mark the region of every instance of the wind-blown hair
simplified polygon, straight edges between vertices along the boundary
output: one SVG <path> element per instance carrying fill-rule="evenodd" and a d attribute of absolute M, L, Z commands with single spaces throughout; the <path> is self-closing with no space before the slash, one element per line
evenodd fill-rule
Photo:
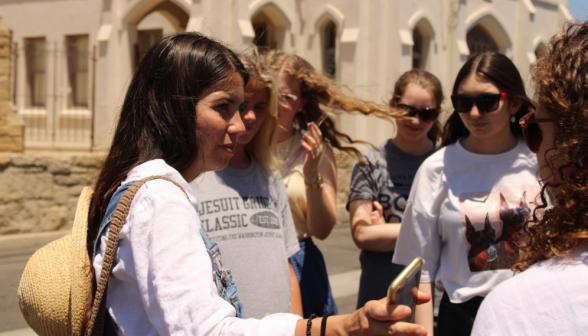
<path fill-rule="evenodd" d="M 457 76 L 453 87 L 452 94 L 457 94 L 458 89 L 462 82 L 471 74 L 477 74 L 489 80 L 502 91 L 508 93 L 510 99 L 517 99 L 522 101 L 522 105 L 515 114 L 516 121 L 510 124 L 511 132 L 517 137 L 522 138 L 522 131 L 519 126 L 518 120 L 526 114 L 534 109 L 534 105 L 528 97 L 521 77 L 519 71 L 510 59 L 504 55 L 494 52 L 486 52 L 475 56 L 469 59 L 461 68 Z M 459 139 L 466 136 L 470 133 L 463 123 L 457 111 L 454 111 L 447 121 L 443 128 L 441 146 L 444 147 L 454 143 Z"/>
<path fill-rule="evenodd" d="M 566 30 L 552 38 L 548 53 L 537 61 L 532 72 L 539 107 L 552 119 L 555 129 L 555 136 L 553 148 L 547 151 L 545 161 L 551 173 L 551 180 L 547 175 L 543 177 L 545 183 L 540 194 L 540 202 L 524 226 L 526 234 L 522 248 L 525 253 L 517 264 L 513 265 L 513 270 L 521 272 L 538 262 L 555 257 L 570 256 L 578 248 L 588 243 L 588 137 L 588 21 L 582 24 L 569 25 Z M 552 209 L 547 209 L 548 187 L 557 189 Z"/>
<path fill-rule="evenodd" d="M 283 71 L 300 82 L 302 99 L 308 99 L 301 112 L 296 113 L 294 121 L 298 129 L 307 129 L 307 123 L 314 122 L 318 125 L 318 120 L 323 120 L 319 127 L 326 142 L 331 146 L 356 157 L 361 163 L 365 160 L 356 148 L 343 145 L 343 143 L 352 144 L 362 143 L 367 144 L 367 142 L 351 139 L 351 137 L 337 130 L 334 121 L 326 114 L 321 105 L 330 109 L 333 113 L 354 112 L 366 115 L 371 115 L 390 120 L 404 117 L 401 113 L 381 104 L 361 100 L 341 92 L 342 87 L 330 79 L 320 74 L 305 60 L 298 56 L 289 54 L 274 50 L 270 50 L 264 55 L 267 62 L 276 75 Z"/>
<path fill-rule="evenodd" d="M 278 169 L 279 165 L 277 158 L 278 111 L 278 89 L 274 74 L 257 52 L 254 52 L 252 56 L 240 54 L 239 58 L 249 73 L 250 79 L 254 79 L 257 83 L 262 85 L 267 91 L 269 99 L 268 114 L 265 118 L 258 131 L 249 143 L 245 147 L 248 153 L 254 156 L 261 164 L 268 173 Z"/>
<path fill-rule="evenodd" d="M 432 74 L 426 71 L 417 69 L 413 69 L 408 71 L 401 75 L 397 81 L 396 81 L 392 97 L 393 101 L 397 103 L 403 96 L 409 84 L 415 84 L 428 91 L 432 94 L 435 100 L 436 108 L 440 109 L 444 98 L 442 86 L 438 78 Z M 427 137 L 435 143 L 437 142 L 440 135 L 441 127 L 439 120 L 437 117 L 432 127 L 427 134 Z"/>

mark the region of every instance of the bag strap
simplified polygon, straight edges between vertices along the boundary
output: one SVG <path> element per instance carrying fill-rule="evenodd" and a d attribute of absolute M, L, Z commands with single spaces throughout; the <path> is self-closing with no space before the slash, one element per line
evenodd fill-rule
<path fill-rule="evenodd" d="M 294 162 L 304 151 L 305 150 L 304 147 L 301 146 L 292 156 L 286 164 L 285 163 L 281 170 L 281 174 L 283 175 L 287 170 Z"/>
<path fill-rule="evenodd" d="M 92 306 L 92 313 L 91 318 L 87 326 L 85 336 L 103 336 L 104 324 L 106 310 L 106 297 L 108 281 L 119 241 L 119 234 L 125 222 L 132 202 L 137 192 L 146 182 L 157 179 L 162 179 L 172 183 L 181 189 L 189 200 L 187 193 L 178 183 L 168 178 L 160 176 L 151 176 L 134 183 L 123 195 L 117 205 L 110 223 L 110 227 L 108 236 L 108 240 L 104 256 L 101 272 Z"/>

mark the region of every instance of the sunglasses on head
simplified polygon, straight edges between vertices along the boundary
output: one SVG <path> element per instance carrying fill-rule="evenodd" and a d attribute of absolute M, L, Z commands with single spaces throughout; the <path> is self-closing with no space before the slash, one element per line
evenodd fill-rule
<path fill-rule="evenodd" d="M 435 108 L 418 109 L 414 107 L 409 105 L 396 103 L 396 107 L 404 112 L 406 116 L 413 118 L 417 118 L 424 122 L 429 122 L 434 121 L 438 117 L 439 113 L 439 109 Z"/>
<path fill-rule="evenodd" d="M 538 123 L 553 122 L 553 120 L 548 118 L 535 118 L 535 112 L 530 112 L 524 116 L 518 121 L 522 129 L 525 140 L 528 147 L 533 153 L 537 153 L 541 144 L 542 140 L 542 133 L 539 127 Z"/>
<path fill-rule="evenodd" d="M 498 109 L 501 98 L 507 98 L 510 96 L 505 92 L 498 94 L 485 94 L 473 97 L 468 95 L 460 94 L 453 94 L 451 97 L 452 103 L 455 109 L 459 113 L 469 113 L 475 104 L 480 113 L 487 113 L 495 111 Z"/>

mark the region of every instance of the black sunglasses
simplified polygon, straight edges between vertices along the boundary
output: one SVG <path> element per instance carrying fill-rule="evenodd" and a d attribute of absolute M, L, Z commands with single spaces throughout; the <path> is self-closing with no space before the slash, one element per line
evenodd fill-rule
<path fill-rule="evenodd" d="M 439 108 L 432 108 L 418 109 L 412 106 L 404 104 L 398 104 L 397 102 L 396 107 L 404 112 L 406 116 L 413 118 L 417 118 L 424 122 L 429 122 L 433 121 L 438 117 L 439 113 Z"/>
<path fill-rule="evenodd" d="M 481 113 L 487 113 L 495 111 L 498 109 L 501 98 L 507 98 L 510 96 L 505 92 L 498 94 L 485 94 L 474 97 L 472 96 L 460 94 L 453 94 L 451 98 L 453 106 L 458 113 L 469 113 L 475 104 L 478 109 Z"/>
<path fill-rule="evenodd" d="M 526 143 L 528 147 L 533 153 L 537 153 L 541 144 L 542 140 L 542 133 L 539 127 L 538 123 L 553 122 L 553 120 L 548 118 L 535 118 L 535 112 L 530 112 L 524 116 L 518 121 L 523 131 L 524 138 Z"/>

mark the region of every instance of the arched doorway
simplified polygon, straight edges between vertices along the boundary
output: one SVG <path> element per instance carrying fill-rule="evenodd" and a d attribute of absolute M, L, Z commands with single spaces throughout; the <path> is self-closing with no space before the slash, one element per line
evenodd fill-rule
<path fill-rule="evenodd" d="M 478 54 L 486 52 L 499 52 L 499 48 L 497 44 L 488 32 L 482 27 L 478 25 L 471 29 L 467 34 L 466 40 L 470 53 L 470 58 Z"/>
<path fill-rule="evenodd" d="M 132 43 L 133 49 L 132 55 L 133 59 L 133 68 L 136 68 L 144 55 L 156 42 L 164 36 L 172 33 L 185 31 L 190 15 L 171 1 L 163 1 L 150 9 L 145 9 L 142 14 L 136 21 L 135 30 L 130 30 L 129 39 Z"/>
<path fill-rule="evenodd" d="M 271 3 L 263 7 L 253 15 L 251 20 L 255 35 L 253 43 L 259 47 L 282 50 L 284 47 L 286 36 L 286 31 L 290 29 L 290 24 L 282 11 L 272 3 Z"/>

